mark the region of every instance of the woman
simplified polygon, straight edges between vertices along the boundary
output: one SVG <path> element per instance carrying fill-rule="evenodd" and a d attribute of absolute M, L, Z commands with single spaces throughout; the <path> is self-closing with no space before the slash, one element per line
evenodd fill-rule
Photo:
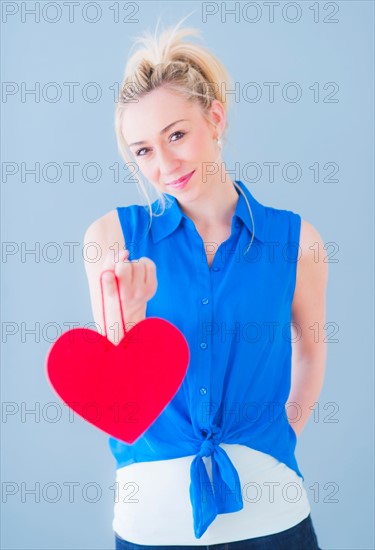
<path fill-rule="evenodd" d="M 261 205 L 240 180 L 232 181 L 221 158 L 223 136 L 227 125 L 227 90 L 231 89 L 230 77 L 219 60 L 203 47 L 183 40 L 194 29 L 181 29 L 179 24 L 158 37 L 143 36 L 143 48 L 134 53 L 127 65 L 116 110 L 116 130 L 119 148 L 124 160 L 134 162 L 159 196 L 152 204 L 140 178 L 136 177 L 149 205 L 120 206 L 94 222 L 85 233 L 85 243 L 96 242 L 102 248 L 104 261 L 86 264 L 94 319 L 103 328 L 100 276 L 103 271 L 103 293 L 107 327 L 120 327 L 111 341 L 117 344 L 123 336 L 115 275 L 118 279 L 121 303 L 128 328 L 145 318 L 155 316 L 169 320 L 181 330 L 190 346 L 189 369 L 177 394 L 147 431 L 132 446 L 110 437 L 110 448 L 117 462 L 117 493 L 113 525 L 117 549 L 157 548 L 278 549 L 319 549 L 310 514 L 310 506 L 294 453 L 296 441 L 322 388 L 326 349 L 322 338 L 316 343 L 311 325 L 324 326 L 327 266 L 322 255 L 322 239 L 314 227 L 294 212 Z M 289 420 L 285 403 L 292 404 Z M 113 254 L 119 242 L 120 255 Z"/>

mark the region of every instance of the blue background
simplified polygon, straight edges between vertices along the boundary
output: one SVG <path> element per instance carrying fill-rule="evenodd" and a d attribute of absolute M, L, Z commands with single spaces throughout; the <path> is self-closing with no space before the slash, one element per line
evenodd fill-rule
<path fill-rule="evenodd" d="M 259 21 L 251 23 L 255 9 L 244 10 L 245 2 L 210 3 L 218 12 L 204 19 L 200 2 L 144 2 L 130 3 L 96 2 L 102 13 L 94 23 L 95 9 L 83 1 L 75 10 L 74 22 L 69 22 L 69 10 L 60 3 L 61 18 L 52 23 L 57 13 L 51 2 L 2 2 L 2 210 L 2 240 L 15 254 L 3 255 L 2 311 L 3 327 L 2 366 L 1 372 L 3 411 L 1 426 L 3 504 L 1 546 L 5 549 L 114 549 L 114 539 L 111 526 L 114 498 L 115 464 L 107 445 L 107 436 L 75 415 L 73 423 L 45 377 L 46 353 L 69 320 L 82 326 L 93 321 L 82 253 L 83 234 L 90 223 L 117 206 L 144 202 L 119 157 L 114 130 L 114 84 L 121 81 L 132 38 L 145 29 L 153 30 L 159 14 L 165 28 L 194 10 L 184 25 L 201 28 L 203 41 L 223 62 L 238 86 L 257 81 L 263 93 L 258 102 L 248 102 L 241 96 L 229 113 L 229 135 L 222 155 L 233 178 L 241 179 L 261 203 L 295 211 L 315 226 L 321 235 L 330 258 L 327 295 L 328 351 L 325 382 L 315 411 L 298 440 L 297 457 L 302 469 L 321 548 L 329 550 L 373 549 L 373 330 L 373 184 L 374 117 L 373 46 L 374 5 L 372 1 L 298 2 L 301 18 L 292 24 L 296 11 L 292 6 L 282 15 L 285 1 L 275 8 L 275 19 L 271 23 L 267 6 L 258 1 Z M 42 167 L 54 161 L 63 171 L 56 181 L 21 174 L 21 162 L 30 168 L 38 161 Z M 4 95 L 4 85 L 21 87 L 23 82 L 29 90 L 39 81 L 41 89 L 39 101 L 32 95 Z M 289 82 L 298 82 L 303 94 L 298 102 L 288 102 L 280 91 Z M 89 102 L 81 96 L 86 83 L 97 82 L 103 92 L 99 101 Z M 282 167 L 291 161 L 300 165 L 301 177 L 293 183 L 283 176 Z M 63 93 L 59 101 L 47 101 L 42 91 L 50 83 L 55 81 Z M 102 173 L 97 182 L 89 181 L 95 171 L 81 172 L 89 162 L 99 163 Z M 22 6 L 41 10 L 40 21 L 29 15 L 22 19 Z M 280 162 L 271 182 L 265 162 Z M 271 103 L 265 82 L 279 82 Z M 63 162 L 79 162 L 72 180 Z M 18 173 L 5 177 L 5 163 L 15 163 Z M 64 82 L 78 82 L 72 102 Z M 255 170 L 242 170 L 251 161 L 263 168 L 257 179 Z M 118 162 L 122 181 L 116 182 L 110 167 Z M 38 489 L 40 502 L 31 494 L 22 494 L 22 487 Z M 330 167 L 325 163 L 336 163 L 339 169 L 329 182 Z M 76 482 L 74 497 L 69 501 L 68 482 Z M 126 21 L 114 22 L 115 4 Z M 314 179 L 311 167 L 319 163 L 319 178 Z M 40 254 L 21 254 L 40 245 Z M 76 243 L 71 258 L 65 243 Z M 61 498 L 53 503 L 57 487 L 61 487 Z M 39 323 L 36 335 L 24 333 Z M 39 409 L 41 414 L 25 414 L 25 409 Z M 19 8 L 17 14 L 6 16 L 5 10 Z M 228 14 L 224 8 L 236 9 L 237 16 Z M 12 322 L 16 334 L 6 336 Z M 11 486 L 17 491 L 13 496 L 5 493 Z M 56 175 L 52 167 L 46 176 L 50 179 Z M 309 87 L 320 90 L 319 100 Z M 52 420 L 60 409 L 61 419 Z M 57 250 L 62 256 L 53 260 Z"/>

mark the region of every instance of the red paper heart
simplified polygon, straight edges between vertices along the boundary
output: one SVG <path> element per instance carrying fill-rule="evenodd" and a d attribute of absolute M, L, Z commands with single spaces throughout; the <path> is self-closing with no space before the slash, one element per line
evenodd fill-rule
<path fill-rule="evenodd" d="M 186 374 L 190 357 L 189 347 L 183 334 L 173 324 L 163 319 L 154 317 L 142 320 L 127 331 L 122 341 L 117 345 L 112 344 L 106 337 L 90 329 L 76 328 L 68 331 L 60 336 L 49 351 L 47 358 L 47 375 L 54 389 L 67 405 L 83 418 L 108 434 L 127 443 L 132 443 L 145 432 L 150 425 L 155 421 L 177 392 Z"/>

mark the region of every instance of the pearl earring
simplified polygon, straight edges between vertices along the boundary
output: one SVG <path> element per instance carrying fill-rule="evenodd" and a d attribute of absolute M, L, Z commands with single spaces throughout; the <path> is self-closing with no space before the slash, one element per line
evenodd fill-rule
<path fill-rule="evenodd" d="M 222 142 L 220 137 L 218 137 L 216 141 L 217 141 L 218 146 L 221 150 L 222 146 Z"/>

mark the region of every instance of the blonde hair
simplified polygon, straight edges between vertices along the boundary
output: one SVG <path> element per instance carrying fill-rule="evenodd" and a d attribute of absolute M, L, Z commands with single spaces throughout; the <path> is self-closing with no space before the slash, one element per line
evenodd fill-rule
<path fill-rule="evenodd" d="M 228 112 L 228 95 L 225 91 L 233 88 L 232 79 L 222 63 L 206 47 L 182 40 L 188 36 L 199 36 L 200 30 L 193 28 L 179 28 L 186 17 L 173 26 L 167 29 L 157 38 L 157 26 L 153 37 L 147 30 L 143 35 L 135 37 L 134 45 L 139 43 L 144 46 L 134 53 L 127 61 L 115 111 L 115 129 L 118 148 L 120 154 L 126 163 L 133 164 L 130 150 L 122 132 L 123 118 L 125 114 L 126 106 L 138 100 L 153 90 L 162 87 L 179 94 L 190 102 L 194 102 L 201 106 L 202 113 L 208 122 L 213 123 L 208 115 L 208 111 L 214 98 L 221 102 L 226 113 Z M 134 176 L 147 200 L 151 223 L 153 215 L 158 215 L 152 212 L 151 202 L 145 186 L 136 171 Z M 161 216 L 167 206 L 165 194 L 156 189 L 159 201 L 162 206 Z M 247 199 L 242 190 L 235 181 L 236 186 L 245 198 L 251 213 Z M 222 137 L 225 133 L 225 128 Z"/>

